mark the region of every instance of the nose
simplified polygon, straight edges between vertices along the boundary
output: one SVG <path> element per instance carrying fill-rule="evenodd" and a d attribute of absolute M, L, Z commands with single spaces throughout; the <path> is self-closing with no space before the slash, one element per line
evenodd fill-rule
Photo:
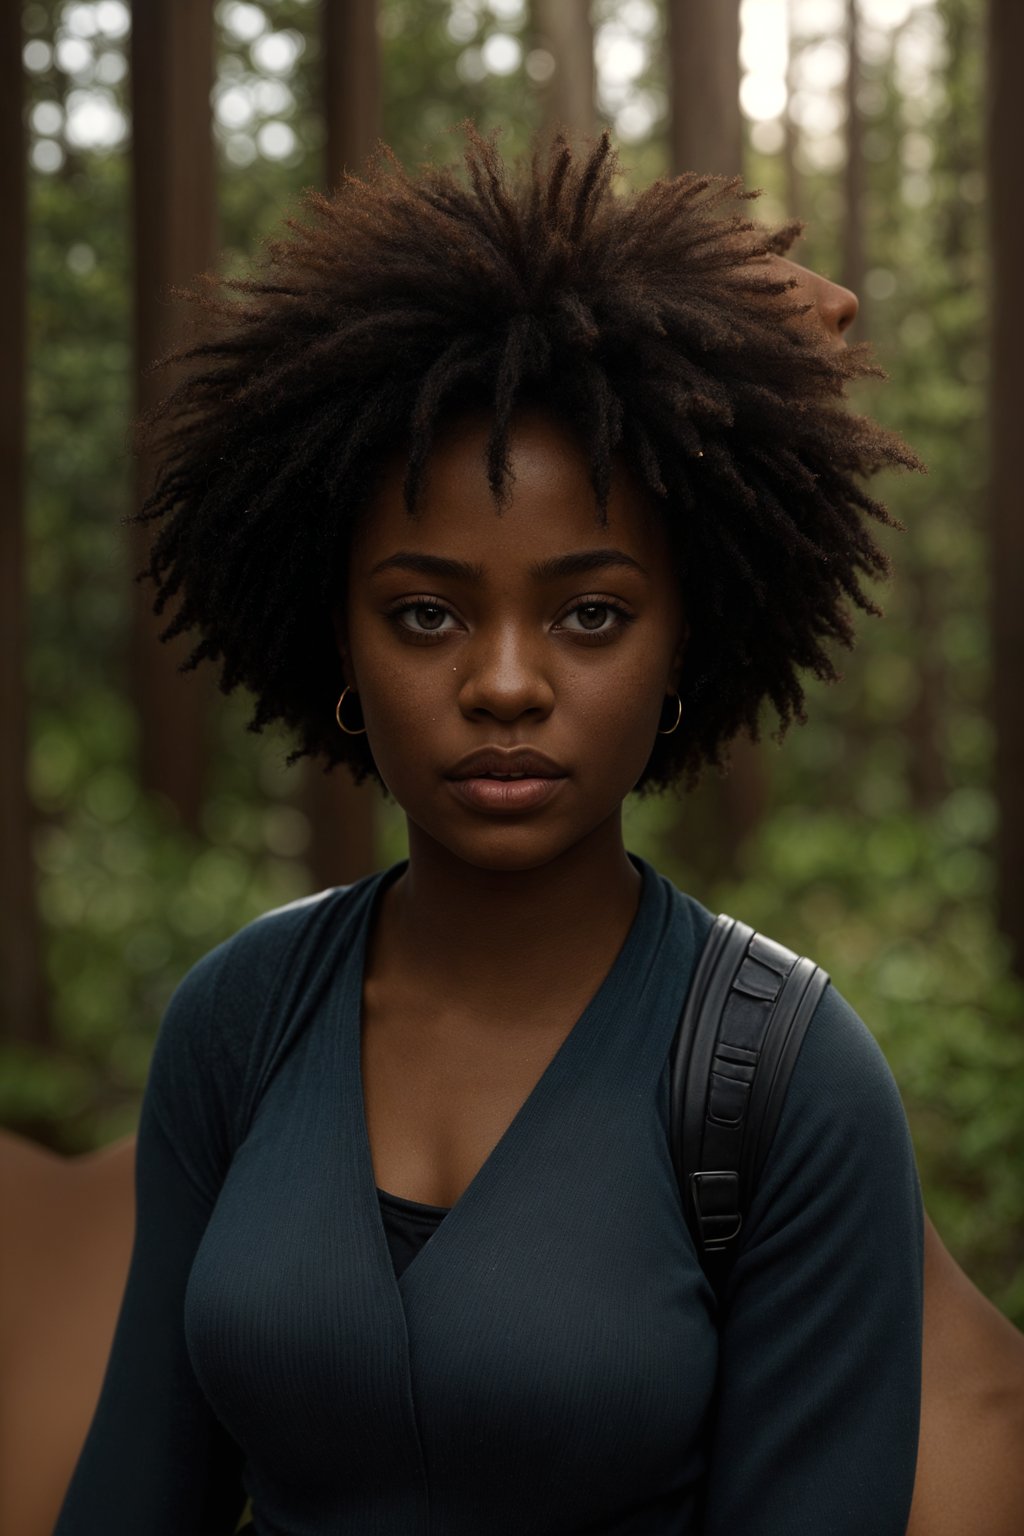
<path fill-rule="evenodd" d="M 459 706 L 466 717 L 489 716 L 502 721 L 512 721 L 525 714 L 541 719 L 551 712 L 554 702 L 554 690 L 529 637 L 524 635 L 520 627 L 509 624 L 496 633 L 481 631 L 474 637 L 475 643 L 464 649 L 459 690 Z"/>
<path fill-rule="evenodd" d="M 855 321 L 859 307 L 857 295 L 851 290 L 813 271 L 786 259 L 784 265 L 797 281 L 797 292 L 814 304 L 814 312 L 829 337 L 838 345 L 846 345 L 846 333 Z"/>
<path fill-rule="evenodd" d="M 855 321 L 859 308 L 859 299 L 853 291 L 830 280 L 819 274 L 812 274 L 816 295 L 816 307 L 826 330 L 839 342 L 845 342 L 845 333 Z"/>

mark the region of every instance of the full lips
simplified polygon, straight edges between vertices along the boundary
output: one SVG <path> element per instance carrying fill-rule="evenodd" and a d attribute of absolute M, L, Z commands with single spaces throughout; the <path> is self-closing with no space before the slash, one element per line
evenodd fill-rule
<path fill-rule="evenodd" d="M 493 813 L 510 813 L 531 810 L 547 803 L 565 781 L 564 777 L 528 777 L 507 781 L 480 776 L 448 781 L 453 791 L 461 801 L 475 809 Z"/>

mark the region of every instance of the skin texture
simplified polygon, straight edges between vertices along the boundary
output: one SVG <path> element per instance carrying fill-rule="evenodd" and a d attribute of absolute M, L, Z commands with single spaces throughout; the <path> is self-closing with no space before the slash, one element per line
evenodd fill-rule
<path fill-rule="evenodd" d="M 1020 1536 L 1024 1521 L 1024 1337 L 969 1280 L 946 1249 L 932 1223 L 925 1217 L 925 1300 L 921 1426 L 916 1485 L 906 1536 Z"/>

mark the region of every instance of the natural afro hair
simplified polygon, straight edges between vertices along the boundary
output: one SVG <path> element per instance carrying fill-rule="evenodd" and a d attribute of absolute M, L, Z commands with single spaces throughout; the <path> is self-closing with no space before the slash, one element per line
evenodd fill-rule
<path fill-rule="evenodd" d="M 538 403 L 576 431 L 590 462 L 597 518 L 605 518 L 613 458 L 619 455 L 662 507 L 672 543 L 689 631 L 677 732 L 657 737 L 638 790 L 695 782 L 743 727 L 757 738 L 759 709 L 766 698 L 779 716 L 779 735 L 805 712 L 800 670 L 831 681 L 838 676 L 825 645 L 854 643 L 850 604 L 877 614 L 860 578 L 887 575 L 889 565 L 868 524 L 894 522 L 861 486 L 865 476 L 884 466 L 921 467 L 899 438 L 845 407 L 846 382 L 878 371 L 862 347 L 844 348 L 802 318 L 810 308 L 772 258 L 788 250 L 801 225 L 771 229 L 737 212 L 736 200 L 756 197 L 734 179 L 685 174 L 621 196 L 613 184 L 618 166 L 607 134 L 579 153 L 560 135 L 510 172 L 495 144 L 466 123 L 465 169 L 426 167 L 412 177 L 384 145 L 363 177 L 347 174 L 333 196 L 310 191 L 255 276 L 202 280 L 189 293 L 204 313 L 198 335 L 167 358 L 179 381 L 141 427 L 141 444 L 155 455 L 155 485 L 134 520 L 161 520 L 144 572 L 156 584 L 155 612 L 179 599 L 162 637 L 199 632 L 185 670 L 205 658 L 221 661 L 221 691 L 243 684 L 256 696 L 252 730 L 279 719 L 299 735 L 291 760 L 309 754 L 348 764 L 358 782 L 376 771 L 366 738 L 338 731 L 333 708 L 343 685 L 330 614 L 343 598 L 348 544 L 384 462 L 400 443 L 407 456 L 406 503 L 411 515 L 439 423 L 467 405 L 491 402 L 488 478 L 499 506 L 508 487 L 507 438 L 516 404 Z"/>

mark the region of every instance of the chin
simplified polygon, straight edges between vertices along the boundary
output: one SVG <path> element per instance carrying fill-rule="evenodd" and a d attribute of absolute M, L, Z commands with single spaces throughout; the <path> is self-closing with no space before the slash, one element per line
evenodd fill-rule
<path fill-rule="evenodd" d="M 414 823 L 418 833 L 452 857 L 475 869 L 497 873 L 523 873 L 547 866 L 582 848 L 595 837 L 601 838 L 608 830 L 608 822 L 617 818 L 621 803 L 617 802 L 612 809 L 581 825 L 576 818 L 546 818 L 542 813 L 533 817 L 525 816 L 517 822 L 482 817 L 477 821 L 454 825 L 448 820 L 419 821 L 413 816 L 409 817 L 411 835 Z"/>
<path fill-rule="evenodd" d="M 568 841 L 525 828 L 519 830 L 507 827 L 493 830 L 490 835 L 454 839 L 446 845 L 452 854 L 476 869 L 498 872 L 523 872 L 542 867 L 566 852 L 575 840 Z"/>
<path fill-rule="evenodd" d="M 409 825 L 411 854 L 419 842 L 426 855 L 429 846 L 475 869 L 498 872 L 519 872 L 539 868 L 564 854 L 587 834 L 550 821 L 544 825 L 542 816 L 530 819 L 525 816 L 516 823 L 506 820 L 467 817 L 460 825 L 453 825 L 448 818 L 422 817 L 403 806 Z"/>
<path fill-rule="evenodd" d="M 486 850 L 474 851 L 468 855 L 461 855 L 466 863 L 478 869 L 493 872 L 520 873 L 543 867 L 564 852 L 563 848 L 555 848 L 541 852 L 536 850 L 506 848 L 499 850 Z"/>

